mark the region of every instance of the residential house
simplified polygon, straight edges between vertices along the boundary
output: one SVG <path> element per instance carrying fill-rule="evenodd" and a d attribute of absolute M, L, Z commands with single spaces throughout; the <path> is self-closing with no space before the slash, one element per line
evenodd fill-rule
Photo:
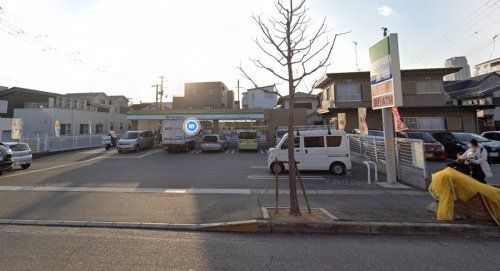
<path fill-rule="evenodd" d="M 474 75 L 477 76 L 494 72 L 500 72 L 500 58 L 496 58 L 496 59 L 489 60 L 476 65 L 475 64 L 474 71 Z"/>
<path fill-rule="evenodd" d="M 460 68 L 433 68 L 431 69 L 410 69 L 401 71 L 402 85 L 403 106 L 399 108 L 400 115 L 409 128 L 413 130 L 434 131 L 442 130 L 476 132 L 478 131 L 476 115 L 477 108 L 446 103 L 448 99 L 443 86 L 443 76 L 457 72 Z M 371 98 L 370 71 L 359 72 L 327 73 L 314 87 L 321 89 L 322 98 L 321 107 L 317 111 L 325 124 L 337 123 L 338 113 L 346 113 L 346 130 L 350 131 L 359 127 L 358 120 L 358 108 L 362 107 L 367 108 L 366 121 L 369 129 L 383 129 L 381 110 L 371 110 Z"/>
<path fill-rule="evenodd" d="M 449 96 L 453 104 L 464 106 L 474 107 L 483 106 L 483 107 L 490 106 L 491 108 L 478 111 L 479 127 L 480 131 L 491 130 L 496 130 L 500 129 L 500 72 L 492 72 L 489 73 L 473 77 L 467 80 L 456 81 L 445 84 L 445 90 Z"/>
<path fill-rule="evenodd" d="M 185 83 L 184 90 L 184 97 L 174 96 L 173 99 L 173 109 L 199 110 L 232 109 L 234 108 L 234 92 L 228 89 L 224 83 L 220 82 L 198 82 L 194 83 Z"/>
<path fill-rule="evenodd" d="M 243 109 L 272 109 L 276 107 L 278 99 L 277 91 L 275 85 L 266 86 L 257 88 L 248 89 L 247 92 L 242 93 L 242 105 Z"/>
<path fill-rule="evenodd" d="M 307 118 L 310 125 L 317 124 L 321 121 L 320 117 L 317 115 L 316 111 L 318 107 L 318 101 L 317 95 L 309 93 L 300 92 L 296 92 L 294 98 L 294 108 L 301 109 L 306 109 Z M 278 101 L 278 108 L 289 109 L 290 100 L 289 95 L 285 95 L 287 96 L 280 97 Z"/>

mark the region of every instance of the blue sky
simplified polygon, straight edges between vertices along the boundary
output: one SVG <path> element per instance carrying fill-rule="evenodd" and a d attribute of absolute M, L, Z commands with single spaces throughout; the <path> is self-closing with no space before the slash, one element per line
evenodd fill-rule
<path fill-rule="evenodd" d="M 250 18 L 251 13 L 268 15 L 273 13 L 272 0 L 243 1 L 239 0 L 169 0 L 146 0 L 142 1 L 116 0 L 37 0 L 0 0 L 0 6 L 9 13 L 0 13 L 0 19 L 13 20 L 32 36 L 39 35 L 35 43 L 0 30 L 0 85 L 16 85 L 57 92 L 104 91 L 110 94 L 125 94 L 136 102 L 154 100 L 152 85 L 158 83 L 158 75 L 167 75 L 167 95 L 183 95 L 183 82 L 202 81 L 223 81 L 233 90 L 236 86 L 236 81 L 239 77 L 244 88 L 252 86 L 241 77 L 236 67 L 241 62 L 261 85 L 281 82 L 265 72 L 252 68 L 247 58 L 263 58 L 252 41 L 258 34 Z M 471 65 L 500 56 L 499 44 L 494 51 L 492 41 L 488 46 L 480 47 L 492 40 L 494 35 L 500 33 L 500 0 L 456 0 L 414 1 L 410 0 L 388 1 L 369 0 L 363 1 L 309 0 L 310 15 L 317 23 L 326 16 L 332 38 L 334 33 L 351 30 L 350 34 L 341 37 L 337 42 L 328 72 L 355 70 L 354 40 L 358 42 L 358 60 L 360 69 L 368 70 L 368 47 L 380 39 L 382 26 L 399 35 L 402 68 L 442 67 L 445 59 L 453 56 L 466 55 Z M 322 75 L 324 69 L 308 79 L 301 89 Z M 41 50 L 38 40 L 57 50 Z M 8 30 L 4 23 L 3 30 Z"/>

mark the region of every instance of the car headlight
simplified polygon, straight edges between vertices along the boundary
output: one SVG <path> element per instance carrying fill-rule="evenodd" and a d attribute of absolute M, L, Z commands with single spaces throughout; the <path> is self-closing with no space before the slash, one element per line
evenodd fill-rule
<path fill-rule="evenodd" d="M 8 149 L 6 153 L 10 155 L 14 154 L 13 153 L 11 149 Z"/>

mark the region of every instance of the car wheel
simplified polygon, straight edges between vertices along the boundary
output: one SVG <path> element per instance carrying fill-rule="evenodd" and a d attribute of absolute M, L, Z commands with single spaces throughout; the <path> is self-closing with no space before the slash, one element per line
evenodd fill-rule
<path fill-rule="evenodd" d="M 280 163 L 276 164 L 274 161 L 270 166 L 270 170 L 272 174 L 283 174 L 285 172 L 285 168 L 283 164 L 284 163 Z M 276 173 L 275 168 L 275 166 L 278 170 Z"/>
<path fill-rule="evenodd" d="M 346 168 L 344 164 L 340 162 L 335 162 L 331 164 L 330 168 L 330 172 L 335 175 L 345 175 L 346 171 Z"/>
<path fill-rule="evenodd" d="M 21 168 L 24 170 L 29 168 L 31 164 L 29 163 L 21 165 Z"/>

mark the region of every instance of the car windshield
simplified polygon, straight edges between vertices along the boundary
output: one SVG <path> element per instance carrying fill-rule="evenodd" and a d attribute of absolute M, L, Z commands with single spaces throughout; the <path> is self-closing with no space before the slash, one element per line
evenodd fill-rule
<path fill-rule="evenodd" d="M 215 136 L 204 136 L 203 138 L 203 142 L 214 143 L 214 142 L 218 142 L 218 137 L 214 135 Z"/>
<path fill-rule="evenodd" d="M 25 151 L 29 150 L 29 146 L 26 144 L 20 143 L 18 144 L 14 144 L 9 146 L 9 148 L 13 151 Z"/>
<path fill-rule="evenodd" d="M 239 136 L 240 139 L 256 139 L 257 136 L 255 132 L 241 132 Z"/>
<path fill-rule="evenodd" d="M 126 132 L 122 137 L 122 139 L 137 139 L 139 136 L 140 132 Z"/>
<path fill-rule="evenodd" d="M 481 136 L 475 134 L 469 133 L 456 133 L 454 134 L 458 141 L 463 142 L 467 142 L 473 139 L 477 140 L 477 142 L 489 142 L 490 140 Z"/>
<path fill-rule="evenodd" d="M 277 131 L 276 134 L 276 138 L 283 138 L 284 135 L 288 133 L 288 131 L 284 130 L 280 130 L 282 131 Z"/>
<path fill-rule="evenodd" d="M 428 133 L 407 133 L 408 138 L 413 139 L 418 139 L 423 140 L 424 143 L 434 143 L 437 141 Z"/>

